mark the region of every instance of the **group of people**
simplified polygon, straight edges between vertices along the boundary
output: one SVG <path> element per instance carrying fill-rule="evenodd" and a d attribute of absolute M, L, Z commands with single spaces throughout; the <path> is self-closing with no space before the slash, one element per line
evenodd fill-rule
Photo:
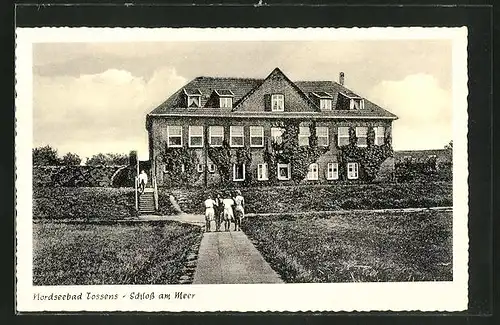
<path fill-rule="evenodd" d="M 234 225 L 234 230 L 236 231 L 241 230 L 241 222 L 244 217 L 244 199 L 239 190 L 236 190 L 233 194 L 229 191 L 222 193 L 217 193 L 214 198 L 210 195 L 204 202 L 205 209 L 206 231 L 211 232 L 211 225 L 212 221 L 215 221 L 215 231 L 221 231 L 221 225 L 224 221 L 224 231 L 230 231 L 230 226 L 233 221 Z"/>

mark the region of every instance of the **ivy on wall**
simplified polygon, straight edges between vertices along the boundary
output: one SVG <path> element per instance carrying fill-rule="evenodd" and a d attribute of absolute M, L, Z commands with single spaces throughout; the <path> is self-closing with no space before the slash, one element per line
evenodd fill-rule
<path fill-rule="evenodd" d="M 393 156 L 393 151 L 391 143 L 391 138 L 388 132 L 384 138 L 384 144 L 380 145 L 374 145 L 375 135 L 374 127 L 368 127 L 367 140 L 367 147 L 358 147 L 357 144 L 358 139 L 357 138 L 354 127 L 349 127 L 349 144 L 344 146 L 339 146 L 339 173 L 340 179 L 345 180 L 347 179 L 347 163 L 352 162 L 357 162 L 359 166 L 360 179 L 364 179 L 368 181 L 373 181 L 376 177 L 382 163 L 388 158 Z"/>
<path fill-rule="evenodd" d="M 197 157 L 195 152 L 186 148 L 171 148 L 166 145 L 162 156 L 165 167 L 165 173 L 169 181 L 174 185 L 188 185 L 198 177 L 198 174 L 196 170 Z"/>
<path fill-rule="evenodd" d="M 328 150 L 328 147 L 318 147 L 318 139 L 316 133 L 316 126 L 315 122 L 310 124 L 309 146 L 299 146 L 298 138 L 299 132 L 299 122 L 291 120 L 289 120 L 277 126 L 281 126 L 284 130 L 281 143 L 271 142 L 267 147 L 264 153 L 264 160 L 268 166 L 269 179 L 273 182 L 277 180 L 277 172 L 276 168 L 278 163 L 285 163 L 291 165 L 291 180 L 295 183 L 301 182 L 307 175 L 309 165 L 317 161 L 318 158 Z"/>
<path fill-rule="evenodd" d="M 208 156 L 217 169 L 219 173 L 222 185 L 227 185 L 232 179 L 232 172 L 233 164 L 245 164 L 245 180 L 242 184 L 248 184 L 252 181 L 252 177 L 249 166 L 250 166 L 252 159 L 249 146 L 245 146 L 240 148 L 231 148 L 226 140 L 224 140 L 221 147 L 208 147 L 207 152 Z"/>

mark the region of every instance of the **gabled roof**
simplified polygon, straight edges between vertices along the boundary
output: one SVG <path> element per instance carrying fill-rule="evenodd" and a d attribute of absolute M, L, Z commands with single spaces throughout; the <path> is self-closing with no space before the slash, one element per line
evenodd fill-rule
<path fill-rule="evenodd" d="M 184 87 L 183 91 L 185 95 L 192 96 L 201 96 L 202 94 L 200 90 L 199 89 L 185 88 Z"/>
<path fill-rule="evenodd" d="M 153 110 L 150 114 L 165 114 L 173 109 L 180 108 L 185 108 L 182 96 L 179 95 L 183 93 L 183 89 L 198 89 L 202 95 L 201 98 L 201 106 L 204 107 L 211 94 L 217 89 L 229 89 L 234 93 L 233 101 L 236 101 L 240 99 L 257 85 L 261 83 L 263 79 L 239 78 L 229 78 L 209 77 L 201 76 L 192 80 L 182 88 L 174 93 L 165 101 Z"/>
<path fill-rule="evenodd" d="M 329 99 L 333 98 L 332 94 L 322 91 L 318 91 L 320 92 L 314 92 L 310 93 L 313 94 L 311 95 L 317 97 L 321 99 Z"/>
<path fill-rule="evenodd" d="M 242 98 L 234 104 L 233 111 L 237 111 L 241 104 L 245 102 L 249 98 L 251 97 L 253 93 L 257 91 L 266 81 L 277 76 L 283 78 L 291 86 L 292 86 L 302 99 L 310 106 L 313 111 L 319 111 L 319 109 L 303 91 L 282 72 L 279 68 L 275 68 L 260 84 L 255 87 Z"/>
<path fill-rule="evenodd" d="M 214 89 L 215 93 L 219 96 L 234 97 L 234 93 L 229 89 Z"/>
<path fill-rule="evenodd" d="M 147 115 L 156 116 L 180 116 L 184 115 L 191 116 L 233 116 L 250 117 L 260 115 L 263 113 L 247 112 L 239 112 L 230 108 L 214 108 L 206 107 L 206 103 L 210 98 L 212 93 L 217 92 L 226 93 L 227 90 L 233 93 L 233 103 L 235 108 L 263 84 L 265 79 L 241 78 L 211 77 L 202 76 L 192 80 L 183 87 L 173 94 L 164 102 L 154 109 Z M 298 81 L 292 82 L 283 73 L 283 75 L 299 93 L 305 99 L 310 103 L 311 107 L 316 107 L 316 111 L 308 113 L 311 118 L 318 117 L 343 118 L 375 118 L 398 119 L 395 115 L 364 98 L 365 105 L 363 110 L 335 110 L 321 112 L 313 100 L 314 94 L 328 94 L 332 96 L 332 107 L 335 107 L 340 93 L 342 93 L 349 97 L 361 98 L 362 97 L 347 88 L 333 81 Z M 186 108 L 182 94 L 187 91 L 195 95 L 201 94 L 201 104 L 202 108 Z M 300 114 L 265 112 L 266 116 L 274 117 L 291 116 L 303 116 Z M 282 73 L 277 67 L 270 75 L 277 72 Z"/>

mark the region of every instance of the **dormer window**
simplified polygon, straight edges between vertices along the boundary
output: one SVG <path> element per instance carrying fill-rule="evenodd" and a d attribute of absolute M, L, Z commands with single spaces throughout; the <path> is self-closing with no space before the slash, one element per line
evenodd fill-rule
<path fill-rule="evenodd" d="M 232 108 L 232 98 L 230 97 L 222 97 L 218 100 L 220 100 L 220 108 Z"/>
<path fill-rule="evenodd" d="M 320 99 L 320 108 L 322 111 L 327 110 L 332 110 L 332 100 L 330 99 Z"/>
<path fill-rule="evenodd" d="M 282 94 L 273 94 L 271 97 L 271 105 L 272 111 L 280 112 L 284 111 L 284 95 Z"/>
<path fill-rule="evenodd" d="M 217 98 L 218 96 L 219 102 L 219 107 L 222 108 L 232 108 L 233 106 L 233 100 L 234 94 L 231 90 L 227 89 L 217 89 L 215 90 L 214 91 Z"/>
<path fill-rule="evenodd" d="M 184 93 L 186 96 L 187 101 L 186 102 L 186 106 L 189 108 L 197 108 L 201 107 L 201 98 L 202 94 L 200 90 L 198 89 L 194 89 L 187 90 L 189 89 L 183 89 Z"/>
<path fill-rule="evenodd" d="M 360 110 L 364 109 L 364 99 L 360 98 L 351 98 L 350 101 L 350 110 Z"/>
<path fill-rule="evenodd" d="M 328 110 L 332 110 L 332 102 L 333 96 L 329 93 L 321 91 L 322 92 L 313 92 L 312 94 L 315 98 L 316 103 L 317 105 L 319 100 L 319 106 L 322 111 Z"/>

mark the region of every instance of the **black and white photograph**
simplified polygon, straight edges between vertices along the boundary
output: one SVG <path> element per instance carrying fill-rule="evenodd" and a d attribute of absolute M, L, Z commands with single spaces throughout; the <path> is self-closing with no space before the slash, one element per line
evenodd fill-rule
<path fill-rule="evenodd" d="M 17 247 L 18 305 L 26 310 L 163 311 L 438 310 L 464 310 L 467 305 L 467 28 L 265 29 L 62 29 L 27 29 L 18 31 L 16 156 L 25 158 L 17 165 Z"/>

